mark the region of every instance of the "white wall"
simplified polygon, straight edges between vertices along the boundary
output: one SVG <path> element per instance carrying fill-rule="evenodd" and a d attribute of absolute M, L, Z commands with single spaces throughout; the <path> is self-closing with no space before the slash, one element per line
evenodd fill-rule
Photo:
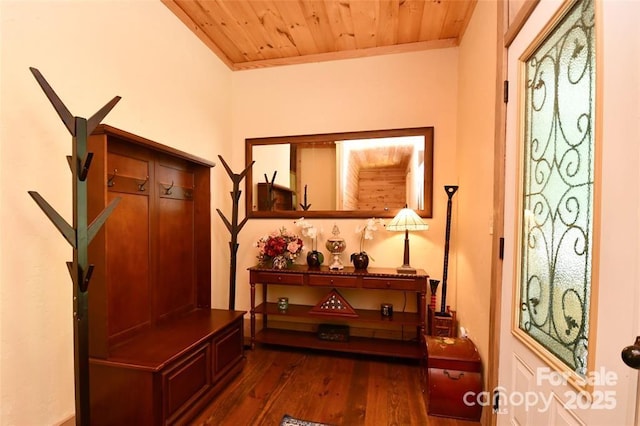
<path fill-rule="evenodd" d="M 244 138 L 429 126 L 435 126 L 435 165 L 434 218 L 429 220 L 430 230 L 410 235 L 412 266 L 425 269 L 437 278 L 442 274 L 446 200 L 443 185 L 458 181 L 455 166 L 456 156 L 458 60 L 458 48 L 451 48 L 352 60 L 347 60 L 244 71 L 233 73 L 233 168 L 240 171 L 244 166 Z M 290 229 L 296 229 L 292 220 L 261 220 L 249 220 L 239 237 L 237 296 L 237 308 L 249 309 L 249 289 L 247 268 L 255 264 L 257 252 L 253 244 L 262 235 L 283 225 Z M 403 235 L 382 230 L 377 232 L 373 241 L 367 241 L 365 249 L 375 260 L 370 267 L 396 267 L 402 264 Z M 324 228 L 325 233 L 320 242 L 322 247 L 335 221 L 340 228 L 342 237 L 346 239 L 347 248 L 342 261 L 348 265 L 349 252 L 359 251 L 355 227 L 364 220 L 315 220 L 311 223 Z M 379 307 L 378 300 L 348 300 L 358 307 Z M 451 292 L 455 301 L 455 269 L 451 277 Z M 317 299 L 302 300 L 290 297 L 290 302 L 317 303 Z"/>
<path fill-rule="evenodd" d="M 454 197 L 456 233 L 452 249 L 456 251 L 458 258 L 458 290 L 456 303 L 459 324 L 467 329 L 469 336 L 477 346 L 486 369 L 488 363 L 490 290 L 491 286 L 493 191 L 495 104 L 497 32 L 497 2 L 479 1 L 460 47 L 459 79 L 458 148 L 457 166 L 460 178 L 459 182 L 460 188 Z"/>
<path fill-rule="evenodd" d="M 29 66 L 38 67 L 74 116 L 89 117 L 117 94 L 123 98 L 103 122 L 216 162 L 218 154 L 231 158 L 230 137 L 231 72 L 159 1 L 19 1 L 1 0 L 0 5 L 0 39 L 1 45 L 0 88 L 2 113 L 0 117 L 0 342 L 0 425 L 51 425 L 74 414 L 72 315 L 72 285 L 64 262 L 71 260 L 72 250 L 28 195 L 27 190 L 36 190 L 71 223 L 71 180 L 65 156 L 71 154 L 71 137 L 29 71 Z M 228 252 L 226 230 L 215 217 L 214 221 L 213 282 L 228 282 L 228 261 L 219 252 Z M 213 169 L 212 208 L 228 201 L 228 179 L 221 166 Z"/>

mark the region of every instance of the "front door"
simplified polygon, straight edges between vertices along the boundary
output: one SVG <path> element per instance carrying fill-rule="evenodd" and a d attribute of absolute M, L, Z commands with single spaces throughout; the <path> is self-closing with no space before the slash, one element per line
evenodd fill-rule
<path fill-rule="evenodd" d="M 505 248 L 503 268 L 499 374 L 499 388 L 492 390 L 497 407 L 498 424 L 541 425 L 636 425 L 637 373 L 624 365 L 619 353 L 639 335 L 640 265 L 640 138 L 640 59 L 640 2 L 587 0 L 568 1 L 542 0 L 508 49 L 509 99 L 507 109 L 505 178 Z"/>

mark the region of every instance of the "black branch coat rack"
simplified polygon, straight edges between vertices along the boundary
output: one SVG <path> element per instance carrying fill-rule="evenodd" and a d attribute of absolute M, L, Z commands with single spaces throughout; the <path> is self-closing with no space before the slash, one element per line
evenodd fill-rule
<path fill-rule="evenodd" d="M 267 190 L 266 209 L 271 212 L 274 208 L 275 200 L 273 193 L 273 188 L 274 184 L 277 174 L 277 169 L 273 174 L 271 179 L 270 181 L 266 173 L 264 175 L 265 181 L 267 185 Z"/>
<path fill-rule="evenodd" d="M 93 156 L 92 152 L 87 152 L 87 138 L 121 98 L 116 96 L 89 119 L 73 116 L 42 75 L 38 69 L 31 67 L 30 70 L 72 136 L 72 155 L 66 157 L 72 173 L 73 211 L 73 225 L 69 225 L 41 195 L 34 191 L 27 191 L 67 241 L 73 247 L 73 260 L 66 263 L 73 282 L 74 361 L 76 425 L 90 425 L 89 366 L 88 290 L 89 284 L 94 266 L 88 262 L 88 245 L 96 235 L 120 200 L 116 197 L 89 225 L 87 215 L 87 185 L 86 180 Z"/>
<path fill-rule="evenodd" d="M 253 165 L 255 161 L 253 161 L 239 174 L 233 173 L 231 169 L 222 156 L 218 155 L 218 157 L 222 163 L 233 184 L 233 189 L 230 193 L 233 202 L 232 211 L 232 218 L 231 223 L 223 214 L 220 209 L 216 209 L 231 235 L 231 240 L 229 244 L 230 250 L 230 270 L 229 293 L 229 310 L 235 310 L 237 256 L 237 252 L 239 245 L 237 241 L 238 234 L 247 222 L 248 218 L 247 216 L 238 224 L 238 206 L 240 197 L 242 192 L 240 189 L 240 183 Z"/>

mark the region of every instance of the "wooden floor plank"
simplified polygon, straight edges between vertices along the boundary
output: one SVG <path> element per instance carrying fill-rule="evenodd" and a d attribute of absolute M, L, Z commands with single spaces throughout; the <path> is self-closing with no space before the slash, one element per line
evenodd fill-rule
<path fill-rule="evenodd" d="M 231 384 L 219 394 L 216 398 L 191 424 L 198 426 L 239 426 L 277 426 L 285 414 L 306 420 L 325 423 L 336 426 L 382 426 L 386 425 L 453 426 L 478 426 L 478 423 L 428 416 L 423 398 L 420 367 L 415 361 L 407 360 L 395 361 L 391 359 L 277 348 L 258 345 L 255 350 L 248 350 L 246 367 Z"/>
<path fill-rule="evenodd" d="M 369 386 L 370 368 L 370 364 L 363 362 L 357 362 L 354 366 L 352 378 L 348 392 L 345 398 L 345 408 L 342 422 L 337 422 L 337 424 L 363 424 L 367 409 L 367 390 Z"/>

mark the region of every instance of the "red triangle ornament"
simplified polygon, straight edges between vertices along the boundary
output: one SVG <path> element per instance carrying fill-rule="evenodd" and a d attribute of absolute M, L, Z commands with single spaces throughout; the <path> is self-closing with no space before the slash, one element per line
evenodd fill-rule
<path fill-rule="evenodd" d="M 353 318 L 359 316 L 355 310 L 336 289 L 332 289 L 324 298 L 309 311 L 310 314 L 317 315 L 323 315 L 341 317 L 349 317 Z"/>

